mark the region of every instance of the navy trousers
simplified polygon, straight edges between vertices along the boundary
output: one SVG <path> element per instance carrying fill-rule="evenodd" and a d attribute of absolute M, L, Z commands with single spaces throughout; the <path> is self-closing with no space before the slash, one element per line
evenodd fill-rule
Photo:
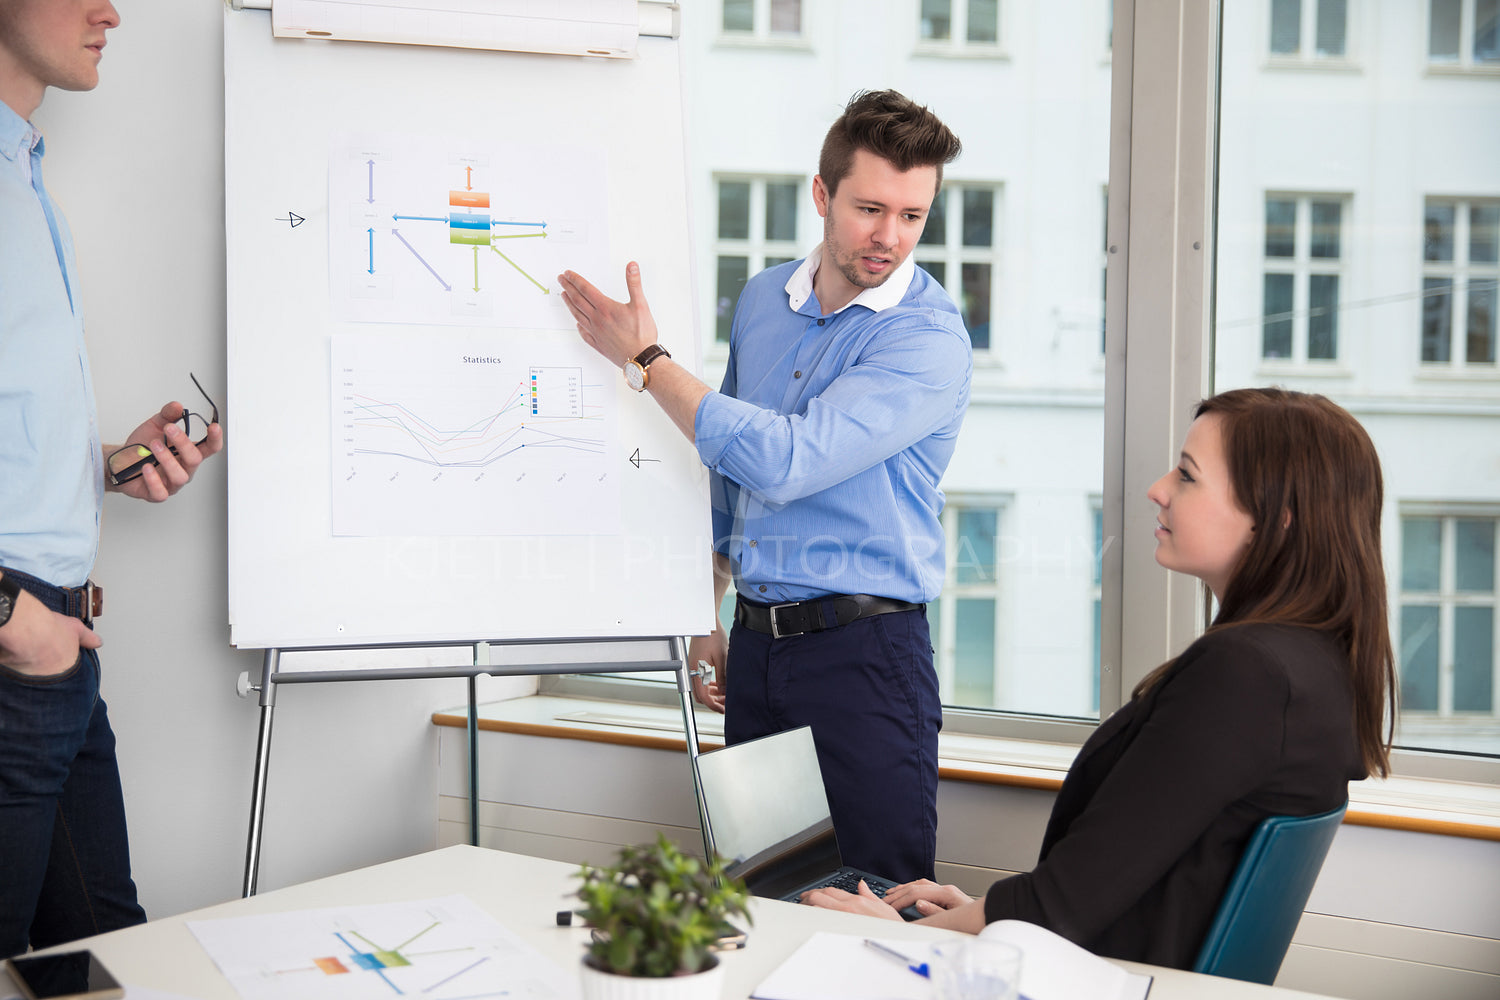
<path fill-rule="evenodd" d="M 33 678 L 0 667 L 0 958 L 102 932 L 145 921 L 130 872 L 124 805 L 115 753 L 115 740 L 99 690 L 100 668 L 95 650 L 84 650 L 74 668 L 54 677 Z"/>
<path fill-rule="evenodd" d="M 922 609 L 873 616 L 821 632 L 778 639 L 736 624 L 731 631 L 727 668 L 725 741 L 732 744 L 805 725 L 811 726 L 838 842 L 845 863 L 899 882 L 934 877 L 936 829 L 937 748 L 941 708 L 927 620 Z"/>

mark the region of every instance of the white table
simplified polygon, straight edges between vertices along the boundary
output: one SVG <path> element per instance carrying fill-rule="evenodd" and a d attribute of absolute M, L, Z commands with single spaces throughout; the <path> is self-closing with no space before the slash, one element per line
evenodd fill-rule
<path fill-rule="evenodd" d="M 144 925 L 93 937 L 68 947 L 91 948 L 124 984 L 209 1000 L 236 1000 L 237 995 L 185 925 L 187 921 L 326 907 L 422 899 L 463 892 L 538 951 L 564 969 L 574 969 L 582 958 L 586 929 L 556 926 L 556 912 L 578 904 L 569 894 L 576 888 L 575 865 L 464 845 L 444 849 L 153 921 Z M 725 998 L 744 997 L 815 930 L 930 941 L 953 933 L 758 898 L 751 903 L 754 920 L 746 949 L 727 953 Z M 1124 962 L 1130 969 L 1155 976 L 1149 1000 L 1307 1000 L 1312 994 Z"/>

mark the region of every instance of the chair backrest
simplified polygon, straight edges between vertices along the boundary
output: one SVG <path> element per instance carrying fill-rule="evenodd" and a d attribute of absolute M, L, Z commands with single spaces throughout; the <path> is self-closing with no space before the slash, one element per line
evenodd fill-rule
<path fill-rule="evenodd" d="M 1275 979 L 1317 877 L 1347 807 L 1347 802 L 1335 810 L 1312 816 L 1277 816 L 1264 819 L 1252 836 L 1225 892 L 1192 971 L 1271 985 Z"/>

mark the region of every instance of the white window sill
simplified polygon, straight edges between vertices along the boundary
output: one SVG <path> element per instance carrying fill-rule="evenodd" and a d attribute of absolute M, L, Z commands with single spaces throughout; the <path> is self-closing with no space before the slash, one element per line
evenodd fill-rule
<path fill-rule="evenodd" d="M 681 751 L 686 746 L 680 707 L 621 701 L 547 695 L 535 695 L 479 705 L 477 726 L 483 730 Z M 1500 784 L 1400 776 L 1382 780 L 1373 779 L 1351 784 L 1348 824 L 1500 841 Z M 1078 750 L 1074 745 L 961 734 L 945 733 L 940 736 L 940 772 L 943 780 L 1056 790 Z M 702 752 L 723 746 L 722 717 L 701 709 L 694 716 Z M 433 713 L 435 726 L 465 727 L 465 707 Z"/>

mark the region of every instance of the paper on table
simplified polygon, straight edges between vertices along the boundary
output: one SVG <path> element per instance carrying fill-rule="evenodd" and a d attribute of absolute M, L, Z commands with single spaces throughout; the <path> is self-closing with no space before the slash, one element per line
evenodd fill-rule
<path fill-rule="evenodd" d="M 863 937 L 817 931 L 753 990 L 751 996 L 757 1000 L 931 1000 L 933 995 L 930 979 L 903 968 L 899 961 L 865 945 Z M 876 938 L 879 942 L 909 957 L 915 965 L 926 962 L 928 946 L 924 941 Z"/>
<path fill-rule="evenodd" d="M 1045 928 L 1021 920 L 1000 920 L 986 926 L 979 936 L 1010 943 L 1020 948 L 1023 954 L 1019 991 L 1030 1000 L 1144 1000 L 1150 989 L 1151 977 L 1132 973 L 1092 953 Z"/>

